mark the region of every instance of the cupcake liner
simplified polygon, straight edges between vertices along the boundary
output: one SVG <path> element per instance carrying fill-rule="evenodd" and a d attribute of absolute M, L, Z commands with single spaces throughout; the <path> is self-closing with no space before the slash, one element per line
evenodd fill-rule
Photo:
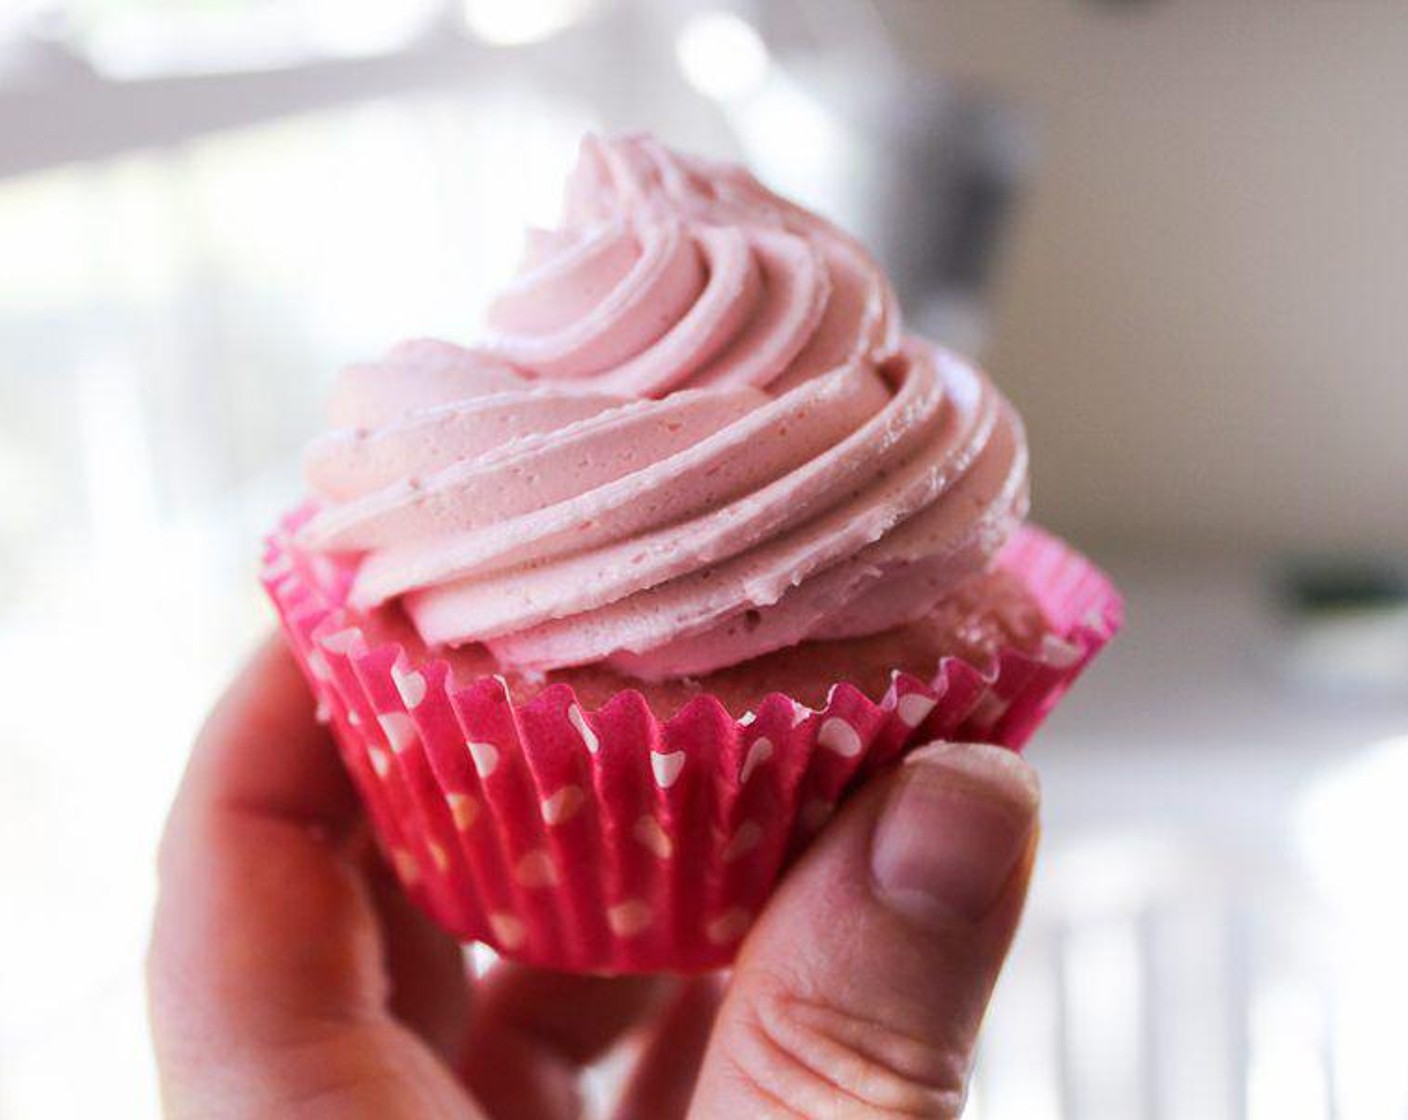
<path fill-rule="evenodd" d="M 293 549 L 289 538 L 306 513 L 294 514 L 267 543 L 263 579 L 390 862 L 411 898 L 456 938 L 487 943 L 505 956 L 543 966 L 581 972 L 695 971 L 726 965 L 781 874 L 854 786 L 913 747 L 936 739 L 984 741 L 1018 748 L 1122 622 L 1122 603 L 1107 578 L 1082 557 L 1040 530 L 1027 528 L 998 561 L 1023 579 L 1046 614 L 1052 631 L 1036 655 L 1004 649 L 986 672 L 951 657 L 929 682 L 900 672 L 878 702 L 846 683 L 835 685 L 819 711 L 777 692 L 737 720 L 711 695 L 698 696 L 668 720 L 657 718 L 639 691 L 625 689 L 596 711 L 586 709 L 569 686 L 555 683 L 524 704 L 515 704 L 501 677 L 456 682 L 443 659 L 412 664 L 400 644 L 373 642 L 345 603 L 351 572 L 346 564 Z"/>

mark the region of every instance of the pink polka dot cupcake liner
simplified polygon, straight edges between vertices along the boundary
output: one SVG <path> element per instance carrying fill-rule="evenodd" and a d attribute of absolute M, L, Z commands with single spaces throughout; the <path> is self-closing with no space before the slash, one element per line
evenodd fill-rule
<path fill-rule="evenodd" d="M 351 572 L 326 558 L 297 551 L 288 543 L 297 515 L 268 541 L 262 578 L 389 861 L 412 900 L 457 939 L 487 943 L 504 956 L 545 967 L 580 972 L 698 971 L 727 965 L 781 875 L 850 791 L 914 747 L 939 739 L 992 742 L 1018 749 L 1122 622 L 1121 599 L 1103 573 L 1052 536 L 1028 527 L 1004 550 L 999 563 L 1022 577 L 1052 626 L 1037 654 L 1004 649 L 986 673 L 956 658 L 945 659 L 931 681 L 896 672 L 885 695 L 872 699 L 847 682 L 834 685 L 819 711 L 777 692 L 736 719 L 714 695 L 700 695 L 667 720 L 656 716 L 640 692 L 627 688 L 593 711 L 566 685 L 554 684 L 519 704 L 499 676 L 457 681 L 443 658 L 412 662 L 400 644 L 374 641 L 345 602 Z"/>

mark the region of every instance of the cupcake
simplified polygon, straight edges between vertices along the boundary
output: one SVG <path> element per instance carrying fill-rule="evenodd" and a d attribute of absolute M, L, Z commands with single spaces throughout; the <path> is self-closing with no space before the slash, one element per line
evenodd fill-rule
<path fill-rule="evenodd" d="M 675 154 L 646 136 L 584 140 L 558 229 L 530 232 L 522 269 L 490 306 L 487 329 L 473 347 L 417 340 L 342 372 L 331 399 L 332 428 L 308 449 L 309 499 L 269 537 L 263 578 L 391 864 L 411 897 L 447 930 L 523 961 L 572 971 L 698 970 L 727 964 L 781 873 L 851 790 L 915 746 L 949 737 L 1018 747 L 1121 622 L 1120 598 L 1087 560 L 1026 522 L 1028 459 L 1020 418 L 978 368 L 905 331 L 888 281 L 864 248 L 831 224 L 768 191 L 743 169 Z"/>

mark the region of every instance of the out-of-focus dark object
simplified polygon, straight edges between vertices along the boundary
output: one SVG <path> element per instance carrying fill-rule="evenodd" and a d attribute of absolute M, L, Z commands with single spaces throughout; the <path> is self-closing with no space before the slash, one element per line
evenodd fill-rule
<path fill-rule="evenodd" d="M 1347 558 L 1343 559 L 1301 559 L 1289 563 L 1279 579 L 1277 596 L 1286 628 L 1285 666 L 1297 686 L 1347 693 L 1393 697 L 1408 695 L 1408 565 L 1385 560 Z"/>
<path fill-rule="evenodd" d="M 899 293 L 910 328 L 969 353 L 979 353 L 985 340 L 987 283 L 1014 199 L 1034 160 L 1028 117 L 1009 101 L 972 85 L 960 86 L 915 66 L 874 4 L 842 0 L 673 0 L 681 10 L 675 50 L 685 82 L 717 106 L 750 165 L 767 184 L 849 229 L 876 254 Z"/>
<path fill-rule="evenodd" d="M 767 87 L 729 114 L 751 162 L 766 181 L 828 213 L 875 251 L 898 290 L 912 327 L 969 353 L 981 350 L 986 335 L 985 290 L 1016 195 L 1033 161 L 1032 135 L 1024 115 L 1007 102 L 980 91 L 961 89 L 896 63 L 869 67 L 841 52 L 780 59 Z"/>

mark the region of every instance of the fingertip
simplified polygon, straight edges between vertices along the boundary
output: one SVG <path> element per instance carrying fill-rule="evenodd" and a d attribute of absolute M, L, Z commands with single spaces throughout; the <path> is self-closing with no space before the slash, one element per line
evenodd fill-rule
<path fill-rule="evenodd" d="M 899 913 L 926 924 L 981 923 L 995 907 L 1033 846 L 1041 791 L 1034 769 L 1011 750 L 980 744 L 934 743 L 913 753 L 897 775 L 877 821 L 871 847 L 871 870 L 877 895 Z"/>
<path fill-rule="evenodd" d="M 950 742 L 938 740 L 915 749 L 905 757 L 904 766 L 937 771 L 951 776 L 951 780 L 966 784 L 975 795 L 1010 805 L 1014 811 L 1035 816 L 1039 809 L 1042 793 L 1040 777 L 1035 767 L 1019 752 L 1007 747 L 981 743 Z"/>
<path fill-rule="evenodd" d="M 1002 748 L 967 744 L 929 744 L 855 796 L 784 880 L 746 941 L 705 1064 L 692 1117 L 748 1115 L 781 1100 L 800 1113 L 836 1108 L 837 1101 L 853 1104 L 858 1113 L 957 1116 L 980 1022 L 1021 912 L 1037 837 L 1040 785 L 1030 765 Z"/>

